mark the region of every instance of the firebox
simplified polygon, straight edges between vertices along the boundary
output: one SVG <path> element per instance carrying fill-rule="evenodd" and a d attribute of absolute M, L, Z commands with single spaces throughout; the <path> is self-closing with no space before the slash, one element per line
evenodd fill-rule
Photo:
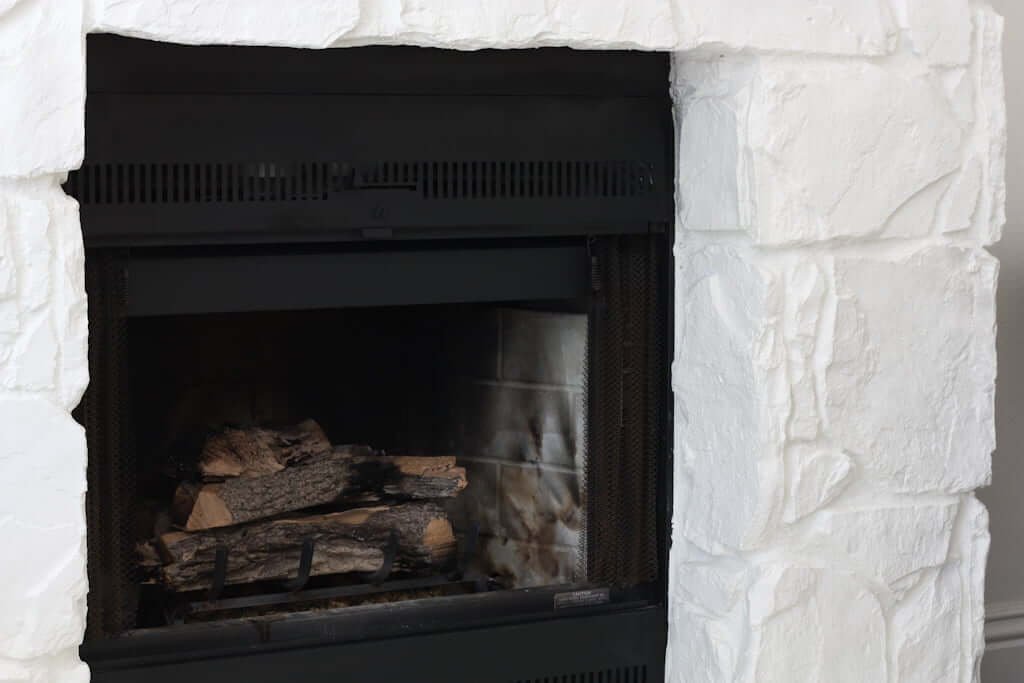
<path fill-rule="evenodd" d="M 666 54 L 553 50 L 462 52 L 396 46 L 313 51 L 276 48 L 190 47 L 92 35 L 89 50 L 86 163 L 68 178 L 66 190 L 79 201 L 87 252 L 91 384 L 78 414 L 88 436 L 88 633 L 81 652 L 99 683 L 183 681 L 397 681 L 482 683 L 552 681 L 638 683 L 663 679 L 671 422 L 668 377 L 671 299 L 672 129 Z"/>

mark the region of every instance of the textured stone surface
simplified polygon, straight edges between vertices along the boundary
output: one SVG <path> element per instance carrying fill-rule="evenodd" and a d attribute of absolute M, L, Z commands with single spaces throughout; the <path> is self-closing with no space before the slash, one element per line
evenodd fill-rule
<path fill-rule="evenodd" d="M 850 482 L 853 471 L 853 465 L 850 457 L 841 452 L 800 445 L 792 445 L 789 450 L 787 462 L 789 477 L 784 518 L 785 522 L 794 522 L 818 510 L 839 496 Z"/>
<path fill-rule="evenodd" d="M 469 0 L 381 0 L 376 2 L 304 0 L 289 4 L 286 9 L 271 1 L 250 2 L 243 0 L 179 0 L 171 3 L 148 0 L 108 0 L 102 3 L 97 29 L 188 43 L 218 42 L 278 44 L 312 47 L 374 43 L 401 43 L 473 49 L 485 47 L 525 47 L 539 45 L 570 45 L 580 47 L 638 47 L 668 49 L 676 45 L 677 39 L 669 0 L 608 0 L 597 10 L 585 0 L 563 0 L 559 2 L 497 0 L 483 4 Z"/>
<path fill-rule="evenodd" d="M 0 388 L 49 395 L 70 409 L 77 405 L 88 379 L 86 352 L 87 320 L 84 287 L 84 258 L 77 205 L 60 190 L 55 177 L 45 177 L 30 181 L 0 181 L 0 229 L 5 255 L 0 261 Z"/>
<path fill-rule="evenodd" d="M 970 159 L 965 169 L 976 159 L 982 169 L 981 191 L 973 216 L 972 226 L 974 237 L 983 244 L 990 244 L 999 240 L 1006 217 L 1006 189 L 1005 178 L 1007 125 L 1002 63 L 1003 19 L 987 6 L 981 6 L 974 9 L 975 52 L 969 74 L 974 83 L 975 121 Z"/>
<path fill-rule="evenodd" d="M 973 29 L 972 56 L 969 66 L 950 70 L 945 76 L 945 87 L 957 106 L 957 114 L 968 130 L 969 139 L 966 157 L 940 207 L 940 225 L 943 232 L 956 233 L 984 244 L 991 244 L 999 239 L 1005 218 L 1006 113 L 1004 99 L 1001 55 L 1002 47 L 1003 21 L 988 6 L 973 7 L 970 24 Z"/>
<path fill-rule="evenodd" d="M 21 0 L 4 10 L 0 3 L 0 102 L 4 103 L 0 110 L 0 177 L 32 176 L 69 170 L 80 165 L 84 151 L 84 115 L 85 81 L 83 5 L 82 0 Z"/>
<path fill-rule="evenodd" d="M 741 548 L 760 533 L 781 493 L 775 485 L 782 462 L 782 436 L 785 412 L 772 413 L 768 404 L 786 398 L 772 393 L 772 381 L 778 379 L 778 372 L 765 372 L 768 367 L 780 368 L 782 350 L 773 331 L 782 294 L 778 277 L 752 264 L 749 250 L 710 246 L 677 251 L 676 359 L 673 370 L 673 387 L 676 395 L 675 432 L 675 489 L 678 503 L 673 515 L 673 533 L 710 552 L 726 547 Z"/>
<path fill-rule="evenodd" d="M 746 49 L 833 54 L 881 55 L 896 47 L 896 28 L 886 3 L 878 0 L 807 2 L 803 0 L 776 0 L 769 2 L 754 0 L 729 0 L 722 2 L 694 2 L 690 0 L 674 0 L 680 35 L 680 47 L 684 49 L 707 45 L 723 45 L 730 49 Z"/>
<path fill-rule="evenodd" d="M 899 603 L 892 616 L 893 631 L 897 634 L 893 664 L 899 680 L 906 683 L 929 683 L 933 681 L 961 681 L 960 625 L 962 606 L 961 583 L 957 565 L 951 565 L 928 571 L 917 590 Z"/>
<path fill-rule="evenodd" d="M 172 2 L 122 1 L 100 2 L 95 31 L 113 32 L 136 37 L 194 44 L 218 43 L 307 47 L 326 47 L 356 26 L 360 16 L 359 0 L 335 0 L 329 3 L 318 0 L 290 0 L 285 6 L 273 0 L 189 0 Z"/>
<path fill-rule="evenodd" d="M 703 231 L 746 230 L 760 244 L 801 243 L 840 238 L 918 237 L 932 232 L 940 202 L 962 160 L 967 124 L 960 120 L 936 76 L 914 64 L 815 60 L 773 57 L 697 61 L 685 56 L 677 60 L 673 85 L 681 106 L 678 118 L 680 221 L 686 229 Z"/>
<path fill-rule="evenodd" d="M 909 502 L 899 507 L 869 508 L 846 508 L 822 511 L 814 530 L 815 544 L 822 546 L 821 554 L 832 556 L 842 564 L 856 568 L 861 575 L 890 587 L 902 588 L 901 581 L 926 568 L 939 566 L 947 560 L 958 507 L 955 502 L 929 504 Z"/>
<path fill-rule="evenodd" d="M 879 486 L 905 492 L 966 491 L 988 483 L 994 439 L 995 318 L 994 301 L 997 262 L 982 250 L 943 247 L 925 250 L 894 260 L 857 257 L 835 259 L 837 305 L 824 400 L 834 437 Z"/>
<path fill-rule="evenodd" d="M 0 657 L 25 662 L 76 648 L 80 640 L 85 617 L 85 531 L 84 508 L 85 476 L 85 443 L 82 428 L 61 408 L 42 398 L 0 398 L 0 546 L 6 547 L 3 580 L 0 584 Z M 16 555 L 17 566 L 11 562 Z"/>
<path fill-rule="evenodd" d="M 795 683 L 818 683 L 824 681 L 839 683 L 856 683 L 888 680 L 886 654 L 887 622 L 882 606 L 867 584 L 852 573 L 832 570 L 796 567 L 770 568 L 751 590 L 750 616 L 754 640 L 751 655 L 754 659 L 753 681 L 784 681 Z"/>
<path fill-rule="evenodd" d="M 190 43 L 214 42 L 312 47 L 385 42 L 464 48 L 554 45 L 676 49 L 671 87 L 676 101 L 678 228 L 674 364 L 676 468 L 667 670 L 673 683 L 780 681 L 976 681 L 981 652 L 987 516 L 969 491 L 987 481 L 992 440 L 995 262 L 980 248 L 998 239 L 1004 220 L 1005 117 L 1000 52 L 1003 22 L 989 8 L 962 0 L 778 0 L 525 0 L 297 0 L 0 0 L 0 275 L 0 547 L 16 550 L 23 573 L 0 561 L 0 681 L 85 683 L 89 674 L 76 658 L 84 614 L 82 491 L 85 455 L 81 432 L 68 416 L 87 382 L 82 254 L 76 207 L 59 192 L 59 173 L 78 165 L 83 151 L 84 30 L 99 30 Z M 481 482 L 498 486 L 502 458 L 513 451 L 519 472 L 568 470 L 578 455 L 579 392 L 559 390 L 527 409 L 504 411 L 506 423 L 484 445 L 498 454 Z M 530 567 L 525 584 L 570 579 L 576 562 L 572 548 L 491 537 L 488 556 L 511 573 Z M 524 358 L 483 363 L 474 372 L 495 383 L 507 372 L 526 396 L 548 396 L 526 383 L 567 377 Z M 523 492 L 544 488 L 524 475 Z M 480 333 L 497 340 L 497 326 Z"/>
<path fill-rule="evenodd" d="M 971 12 L 968 0 L 894 0 L 893 4 L 901 27 L 907 31 L 914 53 L 923 57 L 930 65 L 963 65 L 968 62 L 970 54 L 971 26 Z"/>
<path fill-rule="evenodd" d="M 992 446 L 992 404 L 995 366 L 993 301 L 997 263 L 982 249 L 941 243 L 766 250 L 708 233 L 695 233 L 677 246 L 677 325 L 673 384 L 676 396 L 676 461 L 671 580 L 670 681 L 850 680 L 973 681 L 982 650 L 984 556 L 988 545 L 985 511 L 967 492 L 987 482 Z"/>

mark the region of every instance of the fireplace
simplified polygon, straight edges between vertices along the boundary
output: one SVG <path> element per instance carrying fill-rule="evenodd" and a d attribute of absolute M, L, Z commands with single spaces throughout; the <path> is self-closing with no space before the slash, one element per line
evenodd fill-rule
<path fill-rule="evenodd" d="M 95 35 L 90 39 L 86 161 L 65 187 L 81 204 L 90 310 L 90 386 L 78 415 L 89 441 L 88 546 L 90 584 L 87 638 L 81 652 L 97 681 L 219 679 L 336 681 L 339 670 L 361 681 L 394 680 L 414 660 L 423 681 L 661 681 L 664 667 L 670 410 L 668 381 L 672 195 L 672 132 L 666 55 L 544 50 L 465 53 L 415 48 L 362 48 L 324 53 L 275 48 L 183 47 Z"/>

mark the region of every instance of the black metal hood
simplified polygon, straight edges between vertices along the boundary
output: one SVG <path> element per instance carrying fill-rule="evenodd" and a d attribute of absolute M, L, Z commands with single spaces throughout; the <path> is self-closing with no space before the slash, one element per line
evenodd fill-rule
<path fill-rule="evenodd" d="M 399 47 L 360 48 L 320 51 L 272 48 L 190 47 L 94 35 L 90 38 L 85 165 L 69 177 L 67 191 L 80 201 L 87 246 L 173 245 L 596 234 L 648 231 L 650 225 L 672 220 L 672 147 L 667 54 L 581 51 L 562 49 L 465 52 Z"/>

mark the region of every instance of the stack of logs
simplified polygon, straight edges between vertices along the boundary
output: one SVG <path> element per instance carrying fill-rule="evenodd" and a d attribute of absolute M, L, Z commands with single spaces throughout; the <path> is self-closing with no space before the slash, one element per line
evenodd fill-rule
<path fill-rule="evenodd" d="M 454 497 L 468 485 L 464 469 L 455 465 L 455 458 L 383 455 L 363 446 L 332 446 L 320 426 L 310 419 L 290 429 L 226 429 L 206 440 L 198 464 L 198 480 L 179 484 L 170 511 L 175 527 L 157 536 L 155 546 L 160 556 L 159 579 L 167 588 L 178 592 L 210 588 L 219 547 L 228 550 L 225 585 L 292 579 L 296 575 L 304 542 L 311 540 L 314 546 L 310 576 L 379 572 L 390 547 L 393 571 L 401 573 L 435 571 L 450 564 L 457 550 L 453 529 L 439 500 Z"/>

